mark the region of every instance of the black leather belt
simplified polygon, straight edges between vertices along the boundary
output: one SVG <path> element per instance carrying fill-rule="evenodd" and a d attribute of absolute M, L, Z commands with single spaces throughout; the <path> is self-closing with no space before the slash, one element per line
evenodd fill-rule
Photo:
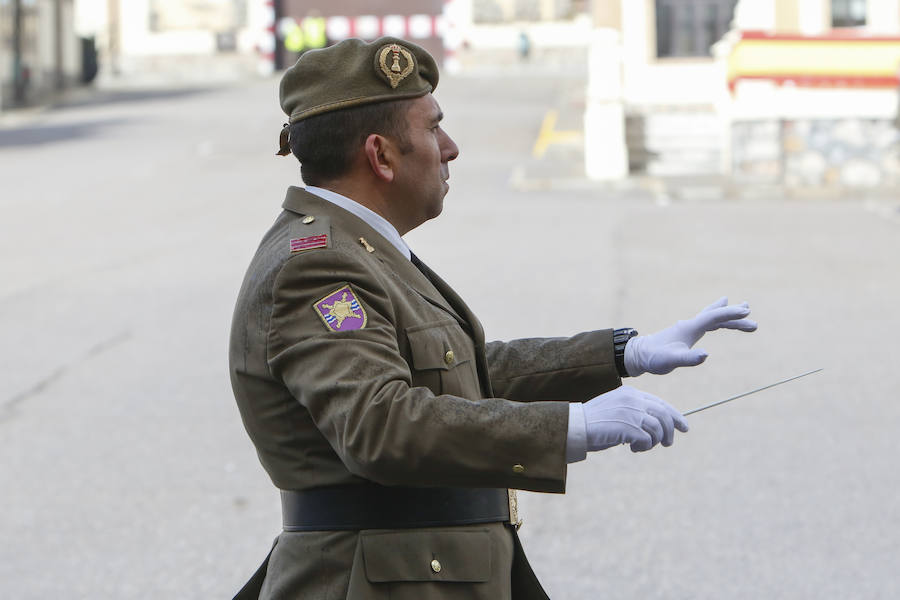
<path fill-rule="evenodd" d="M 508 493 L 506 489 L 486 488 L 431 488 L 389 487 L 372 484 L 362 484 L 310 489 L 301 491 L 281 491 L 283 520 L 283 529 L 288 532 L 305 531 L 417 528 L 510 521 Z"/>

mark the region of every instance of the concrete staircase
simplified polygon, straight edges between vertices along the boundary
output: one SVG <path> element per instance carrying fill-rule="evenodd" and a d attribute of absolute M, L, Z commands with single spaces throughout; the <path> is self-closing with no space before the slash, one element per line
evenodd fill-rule
<path fill-rule="evenodd" d="M 720 172 L 720 163 L 724 141 L 722 127 L 718 117 L 710 106 L 682 107 L 664 106 L 628 110 L 626 117 L 626 141 L 628 148 L 630 173 L 635 174 L 644 174 L 660 176 L 673 176 L 712 174 Z"/>

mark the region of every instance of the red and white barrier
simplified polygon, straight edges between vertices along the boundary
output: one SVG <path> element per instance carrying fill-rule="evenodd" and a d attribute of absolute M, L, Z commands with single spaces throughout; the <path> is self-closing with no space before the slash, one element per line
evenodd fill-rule
<path fill-rule="evenodd" d="M 364 15 L 354 17 L 334 16 L 326 18 L 326 36 L 332 43 L 351 38 L 373 40 L 382 36 L 391 36 L 411 40 L 439 39 L 443 41 L 445 55 L 443 67 L 453 72 L 459 66 L 456 54 L 462 38 L 455 23 L 453 7 L 458 4 L 455 0 L 445 0 L 444 11 L 440 15 L 426 14 L 400 15 L 396 14 L 382 16 Z M 296 24 L 295 19 L 291 17 L 284 17 L 281 23 L 276 23 L 273 0 L 265 0 L 264 26 L 258 47 L 260 56 L 259 71 L 263 76 L 274 72 L 276 46 L 279 38 L 284 39 L 285 31 Z"/>
<path fill-rule="evenodd" d="M 355 17 L 334 16 L 326 18 L 326 34 L 330 40 L 337 41 L 354 37 L 368 40 L 372 40 L 384 35 L 413 40 L 440 37 L 442 29 L 443 15 L 415 14 L 417 15 L 388 15 L 384 16 L 366 15 Z"/>

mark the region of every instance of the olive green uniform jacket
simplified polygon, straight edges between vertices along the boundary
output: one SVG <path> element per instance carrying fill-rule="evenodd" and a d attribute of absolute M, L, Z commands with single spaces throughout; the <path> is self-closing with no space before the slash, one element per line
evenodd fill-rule
<path fill-rule="evenodd" d="M 238 298 L 231 335 L 230 358 L 232 384 L 244 424 L 273 483 L 283 491 L 370 482 L 387 485 L 509 488 L 559 493 L 565 491 L 568 402 L 585 400 L 621 385 L 614 363 L 611 329 L 565 337 L 485 343 L 480 323 L 447 284 L 425 268 L 427 276 L 360 218 L 302 189 L 289 188 L 282 213 L 264 238 L 251 263 Z M 422 529 L 312 532 L 282 532 L 270 556 L 260 597 L 276 599 L 490 599 L 546 597 L 526 561 L 513 528 L 502 523 Z M 315 306 L 347 284 L 367 319 L 363 328 L 333 332 Z M 323 247 L 291 252 L 291 240 L 312 240 Z M 430 565 L 438 557 L 443 567 L 437 574 Z"/>

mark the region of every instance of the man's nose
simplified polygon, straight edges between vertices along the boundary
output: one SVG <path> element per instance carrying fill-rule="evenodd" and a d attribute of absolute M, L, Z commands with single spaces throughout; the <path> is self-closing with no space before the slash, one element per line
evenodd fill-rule
<path fill-rule="evenodd" d="M 444 132 L 445 140 L 442 146 L 443 150 L 442 155 L 445 163 L 456 159 L 459 154 L 459 149 L 451 137 Z"/>

